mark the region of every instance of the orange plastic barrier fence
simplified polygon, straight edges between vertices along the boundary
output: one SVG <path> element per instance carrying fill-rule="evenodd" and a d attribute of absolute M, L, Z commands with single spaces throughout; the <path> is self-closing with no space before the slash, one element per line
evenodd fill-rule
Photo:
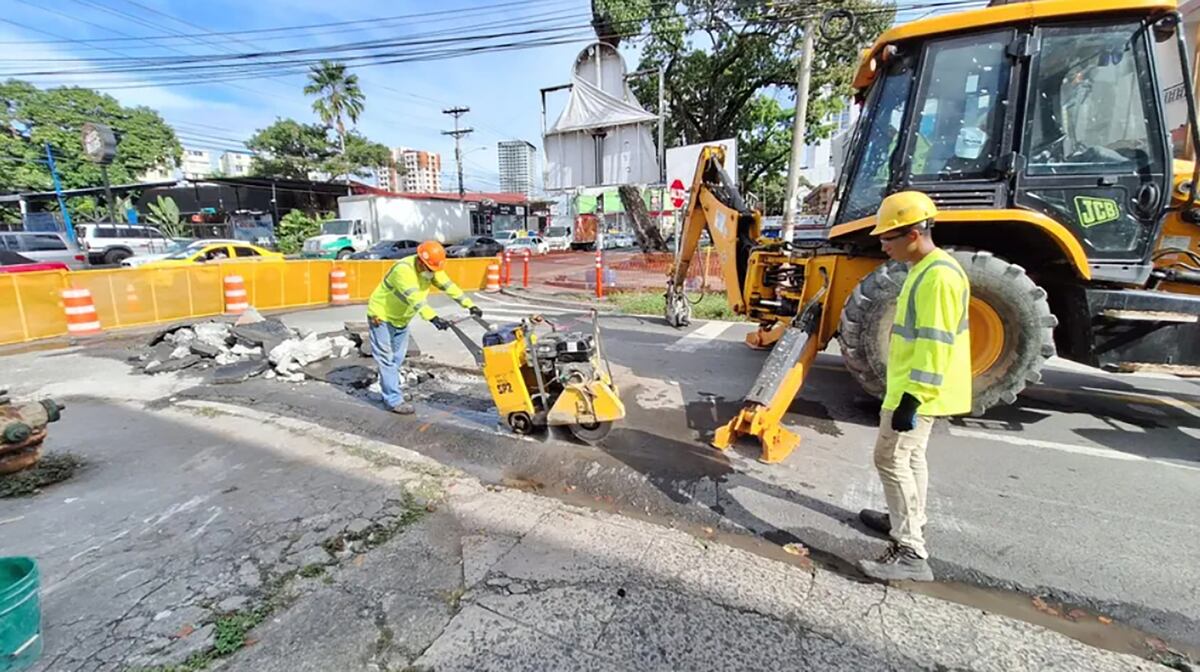
<path fill-rule="evenodd" d="M 237 275 L 243 277 L 250 305 L 262 311 L 330 304 L 330 273 L 335 266 L 346 271 L 352 301 L 365 301 L 395 261 L 366 261 L 290 260 L 286 261 L 234 261 L 152 269 L 133 268 L 21 273 L 0 273 L 0 345 L 67 335 L 67 320 L 61 292 L 67 288 L 88 289 L 93 298 L 98 318 L 104 331 L 218 315 L 224 312 L 224 276 Z M 448 260 L 446 273 L 464 290 L 472 292 L 485 288 L 486 270 L 491 258 Z"/>

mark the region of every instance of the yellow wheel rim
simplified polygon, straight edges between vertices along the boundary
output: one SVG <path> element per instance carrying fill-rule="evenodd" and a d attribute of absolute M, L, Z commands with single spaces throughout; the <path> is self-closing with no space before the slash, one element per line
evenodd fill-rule
<path fill-rule="evenodd" d="M 985 302 L 972 296 L 969 306 L 969 322 L 973 375 L 978 376 L 992 367 L 999 359 L 1005 347 L 1005 337 L 1003 321 L 995 309 Z"/>

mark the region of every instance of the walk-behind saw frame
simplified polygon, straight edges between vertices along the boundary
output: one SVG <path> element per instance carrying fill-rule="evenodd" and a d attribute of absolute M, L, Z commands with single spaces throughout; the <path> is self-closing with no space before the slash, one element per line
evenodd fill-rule
<path fill-rule="evenodd" d="M 608 435 L 615 421 L 624 419 L 626 412 L 612 377 L 611 366 L 602 345 L 597 313 L 593 309 L 590 333 L 561 331 L 554 323 L 535 313 L 515 323 L 492 325 L 480 319 L 475 320 L 486 329 L 481 348 L 458 327 L 458 321 L 451 322 L 451 329 L 472 354 L 481 367 L 501 419 L 516 433 L 526 435 L 548 426 L 564 426 L 579 440 L 589 444 L 598 443 Z M 547 327 L 548 331 L 536 333 L 538 327 Z"/>

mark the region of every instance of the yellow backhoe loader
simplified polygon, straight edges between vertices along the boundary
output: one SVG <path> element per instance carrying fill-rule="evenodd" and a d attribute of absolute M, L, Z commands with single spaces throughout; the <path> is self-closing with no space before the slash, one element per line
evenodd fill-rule
<path fill-rule="evenodd" d="M 793 244 L 761 238 L 761 214 L 748 207 L 725 171 L 723 147 L 705 147 L 699 157 L 676 262 L 668 281 L 666 319 L 679 327 L 691 318 L 683 283 L 703 229 L 708 231 L 719 254 L 729 305 L 760 325 L 747 344 L 773 350 L 738 415 L 716 433 L 712 444 L 725 450 L 742 434 L 761 440 L 763 462 L 782 461 L 800 440 L 780 423 L 817 355 L 836 335 L 846 367 L 869 393 L 884 392 L 886 347 L 906 267 L 887 260 L 868 233 L 884 195 L 909 188 L 929 194 L 940 208 L 933 235 L 940 246 L 951 248 L 971 280 L 970 326 L 975 414 L 1014 401 L 1027 384 L 1039 382 L 1044 361 L 1056 354 L 1085 364 L 1119 370 L 1190 368 L 1200 365 L 1200 233 L 1196 163 L 1178 160 L 1167 118 L 1186 114 L 1174 144 L 1200 145 L 1188 54 L 1174 0 L 1038 0 L 940 16 L 892 27 L 865 52 L 853 83 L 864 112 L 852 136 L 831 213 L 828 239 Z M 1168 109 L 1169 98 L 1185 111 Z"/>

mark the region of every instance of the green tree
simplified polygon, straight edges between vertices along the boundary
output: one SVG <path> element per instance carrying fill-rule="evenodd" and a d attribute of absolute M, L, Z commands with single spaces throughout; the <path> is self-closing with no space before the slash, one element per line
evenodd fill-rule
<path fill-rule="evenodd" d="M 319 64 L 311 66 L 308 77 L 309 82 L 304 88 L 304 94 L 317 97 L 311 107 L 326 126 L 331 126 L 336 129 L 339 140 L 339 148 L 344 152 L 346 148 L 347 135 L 345 119 L 349 119 L 352 124 L 356 123 L 364 108 L 365 96 L 360 87 L 357 75 L 348 74 L 346 64 L 323 60 Z"/>
<path fill-rule="evenodd" d="M 299 210 L 293 209 L 282 217 L 277 228 L 277 237 L 279 251 L 287 254 L 299 252 L 305 239 L 319 234 L 321 223 L 333 218 L 333 213 L 327 213 L 316 218 Z"/>
<path fill-rule="evenodd" d="M 638 69 L 664 67 L 668 146 L 697 143 L 731 137 L 739 138 L 739 172 L 744 190 L 765 193 L 786 169 L 790 150 L 792 109 L 777 102 L 776 97 L 793 98 L 805 17 L 818 6 L 813 3 L 728 2 L 720 0 L 681 0 L 677 3 L 663 3 L 652 0 L 593 0 L 594 24 L 601 39 L 610 43 L 632 35 L 644 38 Z M 894 20 L 894 5 L 876 0 L 846 0 L 840 5 L 856 13 L 857 25 L 851 36 L 838 40 L 817 39 L 807 119 L 806 142 L 812 142 L 828 137 L 834 129 L 827 119 L 845 106 L 861 50 Z M 657 80 L 652 77 L 635 79 L 631 85 L 640 101 L 650 110 L 657 106 Z"/>
<path fill-rule="evenodd" d="M 245 143 L 246 147 L 255 153 L 251 163 L 251 173 L 258 176 L 300 179 L 307 179 L 310 172 L 321 171 L 336 152 L 328 139 L 328 129 L 318 124 L 303 124 L 291 119 L 278 119 L 275 123 L 258 131 Z"/>
<path fill-rule="evenodd" d="M 87 88 L 67 87 L 44 90 L 22 81 L 11 79 L 0 84 L 0 155 L 6 158 L 0 162 L 0 192 L 52 189 L 52 181 L 46 162 L 44 143 L 50 143 L 64 188 L 96 187 L 102 184 L 100 167 L 83 157 L 81 133 L 84 122 L 96 122 L 111 126 L 118 139 L 116 156 L 107 170 L 112 183 L 133 183 L 144 172 L 158 165 L 177 165 L 183 150 L 174 132 L 155 111 L 145 107 L 122 107 L 115 98 Z"/>
<path fill-rule="evenodd" d="M 344 152 L 336 146 L 337 139 L 330 137 L 330 128 L 317 124 L 305 124 L 289 119 L 280 119 L 270 126 L 258 131 L 246 142 L 246 146 L 255 153 L 251 165 L 251 173 L 258 176 L 304 179 L 311 173 L 320 172 L 335 176 L 367 176 L 373 168 L 391 164 L 390 153 L 386 146 L 369 140 L 353 130 L 346 134 Z"/>
<path fill-rule="evenodd" d="M 172 238 L 180 238 L 184 237 L 185 232 L 179 207 L 172 197 L 159 195 L 154 202 L 147 204 L 150 211 L 148 217 L 149 221 L 158 226 L 165 235 Z"/>

